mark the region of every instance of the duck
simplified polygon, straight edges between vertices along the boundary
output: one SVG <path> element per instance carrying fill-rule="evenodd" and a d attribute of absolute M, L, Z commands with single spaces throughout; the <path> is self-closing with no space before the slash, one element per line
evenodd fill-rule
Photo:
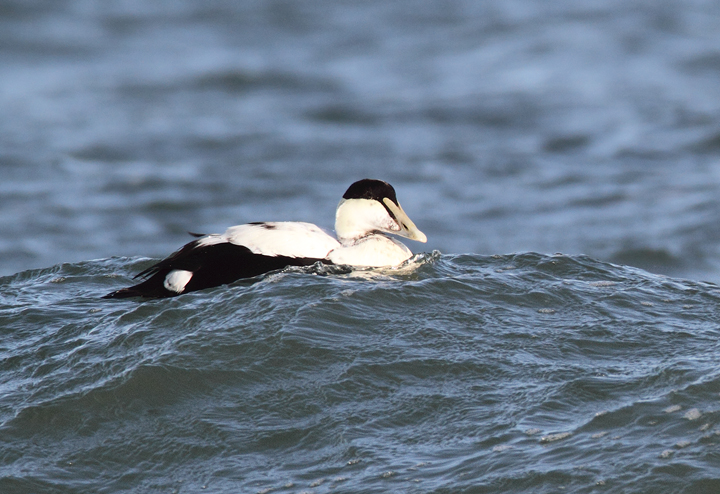
<path fill-rule="evenodd" d="M 134 276 L 144 281 L 109 293 L 102 298 L 115 299 L 136 297 L 149 298 L 165 298 L 232 283 L 241 279 L 252 278 L 291 266 L 310 266 L 316 263 L 364 268 L 393 267 L 403 263 L 413 256 L 412 251 L 393 236 L 398 236 L 424 243 L 428 238 L 412 222 L 399 203 L 393 186 L 384 181 L 375 179 L 362 179 L 351 184 L 342 197 L 335 211 L 335 238 L 314 224 L 303 222 L 253 222 L 230 227 L 222 234 L 190 234 L 197 237 L 167 257 Z"/>

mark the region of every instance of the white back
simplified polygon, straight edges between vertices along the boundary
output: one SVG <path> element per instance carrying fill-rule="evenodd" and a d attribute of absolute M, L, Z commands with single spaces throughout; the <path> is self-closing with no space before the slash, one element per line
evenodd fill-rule
<path fill-rule="evenodd" d="M 267 222 L 255 224 L 246 224 L 230 227 L 221 235 L 217 234 L 204 237 L 198 242 L 200 246 L 211 245 L 226 242 L 247 247 L 252 253 L 269 256 L 283 256 L 301 258 L 312 258 L 323 259 L 334 249 L 340 246 L 337 240 L 330 236 L 316 225 L 302 222 Z"/>

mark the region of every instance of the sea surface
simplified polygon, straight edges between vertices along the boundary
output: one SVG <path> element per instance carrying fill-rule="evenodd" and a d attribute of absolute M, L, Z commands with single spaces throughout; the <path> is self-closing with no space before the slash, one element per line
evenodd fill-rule
<path fill-rule="evenodd" d="M 0 493 L 388 493 L 720 493 L 720 3 L 712 1 L 380 1 L 0 0 Z M 428 237 L 428 243 L 405 242 L 418 255 L 400 270 L 354 271 L 324 266 L 296 268 L 166 300 L 102 300 L 100 296 L 133 282 L 131 277 L 192 239 L 186 232 L 214 233 L 247 221 L 305 220 L 332 230 L 335 206 L 350 183 L 367 176 L 392 182 L 405 212 Z"/>

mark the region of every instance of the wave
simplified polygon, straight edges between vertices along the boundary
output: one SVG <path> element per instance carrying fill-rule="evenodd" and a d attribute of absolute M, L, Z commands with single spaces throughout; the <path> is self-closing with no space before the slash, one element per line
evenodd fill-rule
<path fill-rule="evenodd" d="M 529 253 L 491 256 L 434 254 L 416 255 L 410 269 L 369 273 L 317 266 L 277 272 L 252 280 L 162 300 L 103 300 L 99 298 L 153 261 L 143 258 L 115 258 L 61 265 L 0 278 L 0 438 L 4 445 L 0 490 L 164 491 L 169 489 L 271 492 L 304 490 L 477 492 L 556 491 L 589 492 L 601 485 L 633 491 L 714 487 L 714 448 L 720 428 L 716 405 L 720 379 L 717 369 L 720 291 L 716 285 L 676 279 L 586 257 Z"/>

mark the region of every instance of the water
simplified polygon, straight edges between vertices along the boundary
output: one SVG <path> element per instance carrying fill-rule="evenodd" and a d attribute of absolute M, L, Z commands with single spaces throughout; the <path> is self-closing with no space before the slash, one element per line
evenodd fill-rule
<path fill-rule="evenodd" d="M 338 2 L 224 1 L 125 2 L 0 0 L 0 434 L 0 492 L 718 492 L 718 286 L 720 279 L 720 55 L 720 5 L 702 0 L 599 2 Z M 300 220 L 332 228 L 334 207 L 349 184 L 366 176 L 390 181 L 409 216 L 429 238 L 428 244 L 407 243 L 419 256 L 415 270 L 372 277 L 323 270 L 293 271 L 163 301 L 102 301 L 97 297 L 131 282 L 131 276 L 190 240 L 186 231 L 210 233 L 247 221 Z"/>
<path fill-rule="evenodd" d="M 301 269 L 166 300 L 142 302 L 98 300 L 97 295 L 130 281 L 125 274 L 148 265 L 146 260 L 115 259 L 64 265 L 5 277 L 1 284 L 2 387 L 0 439 L 3 445 L 0 487 L 3 492 L 453 492 L 643 492 L 715 492 L 720 486 L 718 448 L 720 441 L 720 374 L 717 369 L 720 293 L 717 285 L 677 280 L 580 256 L 526 254 L 501 256 L 443 255 L 419 255 L 412 270 L 369 277 Z"/>

